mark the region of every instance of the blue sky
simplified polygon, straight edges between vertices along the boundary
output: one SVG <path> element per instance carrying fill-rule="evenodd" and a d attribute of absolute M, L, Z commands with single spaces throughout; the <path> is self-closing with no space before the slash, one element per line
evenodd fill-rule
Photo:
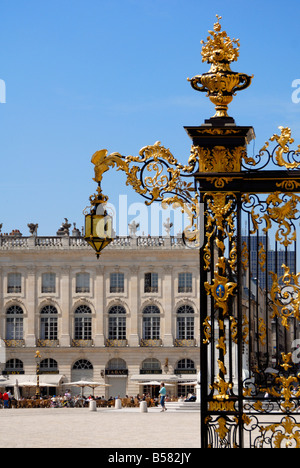
<path fill-rule="evenodd" d="M 213 106 L 203 93 L 194 92 L 186 78 L 208 71 L 208 64 L 202 63 L 200 39 L 206 39 L 219 13 L 222 25 L 230 37 L 240 38 L 240 58 L 232 66 L 232 70 L 254 75 L 252 86 L 236 96 L 229 110 L 238 125 L 253 125 L 256 135 L 255 147 L 251 143 L 249 153 L 258 150 L 280 125 L 291 126 L 296 145 L 300 144 L 300 104 L 292 103 L 292 82 L 300 77 L 299 0 L 293 0 L 283 3 L 279 0 L 251 1 L 149 0 L 0 0 L 0 79 L 6 83 L 6 103 L 0 103 L 0 222 L 5 233 L 17 228 L 28 236 L 27 222 L 39 223 L 38 235 L 54 235 L 65 217 L 80 228 L 83 224 L 83 210 L 95 188 L 91 155 L 102 147 L 125 154 L 137 154 L 141 147 L 160 141 L 182 162 L 188 161 L 191 143 L 182 126 L 201 124 L 214 113 Z M 113 170 L 104 177 L 103 189 L 114 205 L 118 204 L 119 194 L 128 194 L 130 203 L 144 200 L 125 189 L 125 176 Z"/>

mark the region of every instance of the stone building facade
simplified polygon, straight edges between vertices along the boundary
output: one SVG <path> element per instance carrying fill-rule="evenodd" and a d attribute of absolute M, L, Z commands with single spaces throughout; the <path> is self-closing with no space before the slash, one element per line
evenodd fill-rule
<path fill-rule="evenodd" d="M 1 364 L 3 373 L 12 385 L 17 381 L 34 379 L 36 372 L 35 354 L 38 349 L 41 355 L 40 380 L 56 386 L 46 389 L 50 392 L 64 392 L 62 384 L 83 379 L 91 379 L 111 386 L 96 389 L 95 394 L 109 396 L 135 395 L 147 391 L 153 391 L 153 381 L 164 381 L 170 384 L 169 393 L 176 395 L 187 393 L 189 381 L 195 381 L 200 370 L 199 252 L 184 246 L 180 237 L 131 237 L 117 238 L 103 252 L 99 260 L 82 238 L 65 235 L 53 237 L 39 237 L 34 234 L 30 237 L 16 236 L 0 236 L 0 337 L 5 358 Z"/>

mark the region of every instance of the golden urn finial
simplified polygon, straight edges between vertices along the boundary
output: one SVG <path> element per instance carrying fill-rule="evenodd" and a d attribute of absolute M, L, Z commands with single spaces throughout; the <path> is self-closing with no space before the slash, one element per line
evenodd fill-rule
<path fill-rule="evenodd" d="M 188 79 L 195 90 L 203 92 L 207 92 L 209 99 L 215 104 L 216 112 L 215 117 L 223 117 L 228 118 L 228 105 L 232 100 L 236 92 L 246 88 L 250 85 L 253 77 L 232 71 L 230 67 L 230 63 L 237 60 L 239 56 L 239 49 L 240 45 L 238 39 L 230 39 L 226 32 L 221 30 L 221 23 L 220 25 L 221 16 L 216 15 L 217 21 L 214 25 L 213 31 L 209 31 L 210 36 L 207 37 L 207 42 L 201 41 L 202 46 L 202 61 L 211 64 L 209 72 L 202 75 L 197 75 L 191 79 Z"/>

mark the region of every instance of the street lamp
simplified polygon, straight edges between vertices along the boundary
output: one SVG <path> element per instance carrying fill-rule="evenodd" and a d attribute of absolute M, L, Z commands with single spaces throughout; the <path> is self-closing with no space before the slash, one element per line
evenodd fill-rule
<path fill-rule="evenodd" d="M 36 351 L 35 357 L 36 363 L 36 369 L 37 383 L 36 394 L 36 398 L 39 399 L 40 397 L 40 380 L 39 382 L 40 369 L 41 355 L 39 351 Z"/>
<path fill-rule="evenodd" d="M 107 201 L 107 197 L 102 194 L 101 187 L 99 182 L 97 192 L 98 193 L 90 197 L 91 207 L 85 214 L 85 233 L 84 238 L 87 242 L 95 251 L 98 259 L 101 252 L 108 244 L 112 242 L 113 238 L 112 217 L 106 212 L 105 205 Z"/>

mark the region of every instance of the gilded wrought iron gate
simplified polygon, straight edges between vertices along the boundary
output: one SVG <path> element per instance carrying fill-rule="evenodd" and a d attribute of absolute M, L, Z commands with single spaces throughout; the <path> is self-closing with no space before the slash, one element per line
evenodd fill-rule
<path fill-rule="evenodd" d="M 217 174 L 198 173 L 196 177 L 198 189 L 205 207 L 205 241 L 200 253 L 201 289 L 201 404 L 202 447 L 267 447 L 300 446 L 299 382 L 297 344 L 300 296 L 300 276 L 297 271 L 296 231 L 299 225 L 299 210 L 300 194 L 295 193 L 300 186 L 299 152 L 290 150 L 290 134 L 288 129 L 281 129 L 281 134 L 271 138 L 277 142 L 271 153 L 266 147 L 254 158 L 249 158 L 244 154 L 239 172 L 225 172 Z M 206 145 L 205 160 L 214 150 L 214 145 L 209 150 Z M 271 165 L 273 169 L 267 171 L 267 165 Z"/>
<path fill-rule="evenodd" d="M 221 31 L 220 16 L 217 21 L 202 49 L 202 59 L 212 65 L 210 71 L 189 80 L 195 90 L 206 93 L 216 108 L 216 114 L 198 127 L 184 127 L 193 142 L 187 166 L 180 164 L 160 142 L 142 148 L 138 156 L 124 156 L 104 150 L 97 151 L 92 158 L 95 169 L 95 180 L 98 184 L 97 193 L 90 197 L 92 211 L 88 216 L 95 223 L 105 217 L 99 214 L 99 205 L 105 205 L 107 198 L 101 191 L 102 175 L 113 165 L 127 174 L 127 183 L 146 199 L 148 205 L 155 201 L 178 205 L 189 215 L 190 225 L 183 235 L 187 244 L 200 250 L 200 342 L 201 364 L 201 448 L 252 447 L 300 447 L 300 418 L 299 407 L 300 389 L 299 354 L 297 353 L 300 294 L 300 276 L 297 272 L 296 234 L 299 228 L 300 176 L 300 147 L 292 149 L 291 129 L 282 127 L 265 144 L 257 155 L 249 155 L 246 148 L 255 137 L 253 127 L 237 126 L 226 110 L 234 94 L 250 85 L 252 76 L 231 71 L 230 65 L 239 55 L 239 42 Z M 90 243 L 104 241 L 98 233 L 95 237 L 91 228 L 86 238 Z M 198 218 L 204 205 L 204 216 Z"/>
<path fill-rule="evenodd" d="M 227 106 L 234 93 L 249 86 L 252 77 L 230 71 L 229 63 L 237 59 L 238 41 L 229 39 L 221 30 L 219 18 L 202 49 L 203 60 L 211 64 L 210 72 L 190 79 L 193 89 L 206 92 L 216 107 L 216 115 L 200 127 L 187 127 L 199 165 L 195 178 L 199 201 L 204 204 L 204 243 L 200 251 L 201 299 L 201 447 L 300 447 L 299 381 L 297 346 L 300 297 L 300 276 L 297 271 L 296 233 L 299 228 L 300 176 L 300 147 L 292 149 L 291 129 L 283 127 L 267 141 L 257 155 L 248 155 L 247 146 L 254 137 L 253 127 L 239 127 L 227 114 Z"/>

